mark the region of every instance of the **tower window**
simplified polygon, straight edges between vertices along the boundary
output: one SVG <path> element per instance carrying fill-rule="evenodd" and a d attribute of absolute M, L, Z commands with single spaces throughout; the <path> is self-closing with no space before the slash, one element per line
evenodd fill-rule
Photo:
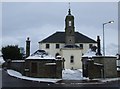
<path fill-rule="evenodd" d="M 74 63 L 74 56 L 71 56 L 70 59 L 70 63 Z"/>
<path fill-rule="evenodd" d="M 72 23 L 73 22 L 69 21 L 69 26 L 73 25 L 72 24 Z"/>
<path fill-rule="evenodd" d="M 50 45 L 48 44 L 46 44 L 46 49 L 49 49 L 50 47 Z"/>
<path fill-rule="evenodd" d="M 60 47 L 60 45 L 58 44 L 56 44 L 56 49 L 59 49 Z"/>
<path fill-rule="evenodd" d="M 83 49 L 83 44 L 80 44 L 80 48 Z"/>

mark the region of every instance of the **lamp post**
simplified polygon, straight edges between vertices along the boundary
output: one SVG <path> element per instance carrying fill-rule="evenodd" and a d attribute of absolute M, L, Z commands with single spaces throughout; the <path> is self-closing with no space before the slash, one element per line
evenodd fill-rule
<path fill-rule="evenodd" d="M 104 31 L 105 25 L 110 23 L 114 23 L 114 21 L 108 21 L 110 22 L 103 23 L 103 56 L 105 56 L 105 44 Z"/>

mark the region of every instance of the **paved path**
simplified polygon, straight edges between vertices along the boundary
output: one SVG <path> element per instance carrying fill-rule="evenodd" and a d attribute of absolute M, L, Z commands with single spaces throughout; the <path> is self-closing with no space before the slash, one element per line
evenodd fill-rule
<path fill-rule="evenodd" d="M 67 80 L 62 80 L 62 81 L 55 84 L 47 83 L 36 82 L 32 81 L 24 80 L 12 77 L 8 75 L 6 71 L 2 70 L 2 85 L 3 89 L 6 89 L 6 87 L 12 88 L 13 89 L 17 89 L 14 87 L 36 87 L 38 88 L 39 86 L 39 89 L 43 89 L 44 88 L 42 87 L 46 87 L 46 89 L 50 89 L 51 86 L 52 88 L 53 89 L 53 87 L 56 89 L 56 87 L 60 87 L 61 88 L 62 86 L 62 89 L 66 89 L 67 87 L 71 88 L 72 87 L 77 88 L 79 87 L 81 89 L 92 89 L 89 87 L 93 87 L 91 88 L 96 89 L 97 86 L 97 89 L 101 89 L 101 87 L 107 87 L 107 89 L 120 89 L 120 81 L 109 82 L 107 83 L 102 83 L 95 81 L 90 83 L 84 82 L 82 83 L 81 81 L 77 81 L 76 79 L 76 81 L 72 80 L 71 81 Z M 42 88 L 40 88 L 41 86 Z"/>

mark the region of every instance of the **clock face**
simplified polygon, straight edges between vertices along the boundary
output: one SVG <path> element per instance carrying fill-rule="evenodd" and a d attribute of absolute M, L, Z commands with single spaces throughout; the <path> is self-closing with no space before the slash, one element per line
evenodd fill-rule
<path fill-rule="evenodd" d="M 69 26 L 73 25 L 72 24 L 72 23 L 73 22 L 69 21 Z"/>

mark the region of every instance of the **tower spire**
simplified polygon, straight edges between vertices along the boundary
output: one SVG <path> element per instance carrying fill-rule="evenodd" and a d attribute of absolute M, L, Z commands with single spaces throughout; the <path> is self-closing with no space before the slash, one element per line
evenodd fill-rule
<path fill-rule="evenodd" d="M 69 9 L 68 14 L 71 15 L 71 8 L 70 10 L 71 6 L 70 8 L 70 1 L 69 4 Z"/>

